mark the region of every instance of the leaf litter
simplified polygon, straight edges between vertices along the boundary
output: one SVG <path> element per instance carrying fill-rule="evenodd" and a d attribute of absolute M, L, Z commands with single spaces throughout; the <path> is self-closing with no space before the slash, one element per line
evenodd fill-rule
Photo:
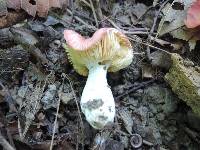
<path fill-rule="evenodd" d="M 135 134 L 139 134 L 143 140 L 142 149 L 164 149 L 197 148 L 199 144 L 199 128 L 198 123 L 200 119 L 193 106 L 195 100 L 191 102 L 186 92 L 183 93 L 187 96 L 181 96 L 180 91 L 176 92 L 171 83 L 176 83 L 167 81 L 166 78 L 174 79 L 172 72 L 182 71 L 178 66 L 182 66 L 182 62 L 178 65 L 171 60 L 172 52 L 180 54 L 184 60 L 188 60 L 184 67 L 194 71 L 188 77 L 189 81 L 187 83 L 200 81 L 194 75 L 198 70 L 200 62 L 199 47 L 199 37 L 198 20 L 191 20 L 190 15 L 194 15 L 195 10 L 194 6 L 197 2 L 185 0 L 181 1 L 167 1 L 166 4 L 160 0 L 148 1 L 137 1 L 126 0 L 106 1 L 100 0 L 99 4 L 95 1 L 82 0 L 80 1 L 48 0 L 42 1 L 30 1 L 26 0 L 20 1 L 12 1 L 8 0 L 6 6 L 3 0 L 0 9 L 1 20 L 0 41 L 0 84 L 0 107 L 8 122 L 6 128 L 12 136 L 14 143 L 10 145 L 19 149 L 57 149 L 106 149 L 113 150 L 134 149 L 131 145 L 130 141 Z M 75 30 L 88 37 L 97 29 L 97 23 L 99 27 L 114 27 L 122 30 L 130 39 L 134 48 L 134 59 L 132 64 L 127 68 L 117 73 L 108 74 L 109 81 L 116 100 L 116 107 L 118 114 L 112 127 L 108 127 L 101 131 L 97 131 L 91 128 L 85 120 L 79 109 L 79 101 L 86 79 L 78 75 L 73 69 L 68 60 L 65 52 L 61 44 L 65 42 L 61 34 L 65 28 Z M 8 20 L 7 15 L 17 12 L 17 16 L 21 19 Z M 179 89 L 183 86 L 187 89 L 188 84 L 181 84 L 178 78 L 176 88 Z M 25 10 L 30 16 L 21 16 L 20 9 Z M 149 60 L 145 54 L 147 50 L 149 46 L 151 60 Z M 64 3 L 71 7 L 54 10 L 50 8 L 62 8 Z M 13 21 L 18 23 L 12 27 Z M 187 103 L 185 103 L 185 97 L 187 97 Z M 6 133 L 3 137 L 9 137 Z M 0 121 L 3 127 L 5 125 Z"/>
<path fill-rule="evenodd" d="M 55 7 L 61 8 L 63 5 L 64 4 L 66 3 L 65 0 L 41 0 L 43 1 L 37 0 L 20 0 L 22 1 L 18 0 L 15 1 L 11 0 L 7 0 L 7 7 L 9 8 L 18 9 L 22 8 L 24 10 L 30 15 L 34 17 L 36 14 L 37 12 L 38 16 L 43 17 L 47 16 L 48 12 L 50 8 Z"/>
<path fill-rule="evenodd" d="M 187 41 L 189 44 L 190 50 L 193 50 L 195 47 L 196 43 L 199 39 L 199 38 L 198 34 L 199 30 L 192 30 L 185 27 L 185 21 L 187 14 L 188 9 L 190 8 L 190 10 L 191 10 L 190 6 L 192 5 L 194 1 L 190 0 L 186 0 L 180 1 L 176 0 L 172 3 L 177 3 L 177 5 L 181 5 L 184 6 L 183 9 L 175 9 L 172 4 L 168 3 L 162 11 L 163 15 L 164 14 L 162 18 L 158 28 L 159 30 L 158 34 L 161 36 L 167 33 L 168 33 L 174 37 L 175 38 Z"/>

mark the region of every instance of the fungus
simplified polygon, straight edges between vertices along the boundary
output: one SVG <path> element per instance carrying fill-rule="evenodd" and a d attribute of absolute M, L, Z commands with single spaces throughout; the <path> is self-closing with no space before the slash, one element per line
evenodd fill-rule
<path fill-rule="evenodd" d="M 106 75 L 108 70 L 110 72 L 115 72 L 130 65 L 132 61 L 133 55 L 131 44 L 127 37 L 122 33 L 116 29 L 112 28 L 102 28 L 97 30 L 91 38 L 86 39 L 79 34 L 74 31 L 70 30 L 64 30 L 64 37 L 66 41 L 66 45 L 64 44 L 65 49 L 72 64 L 75 70 L 80 74 L 84 76 L 88 76 L 82 95 L 80 105 L 81 105 L 81 109 L 85 116 L 87 120 L 93 128 L 98 129 L 102 129 L 106 125 L 114 121 L 115 111 L 115 104 L 112 92 L 107 82 Z"/>

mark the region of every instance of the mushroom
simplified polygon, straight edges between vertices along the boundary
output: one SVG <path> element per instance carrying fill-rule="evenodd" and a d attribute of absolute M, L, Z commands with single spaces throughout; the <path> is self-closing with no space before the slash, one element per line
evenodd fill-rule
<path fill-rule="evenodd" d="M 122 33 L 116 29 L 112 28 L 102 28 L 97 30 L 91 38 L 86 39 L 79 34 L 74 31 L 70 30 L 64 30 L 64 37 L 67 44 L 64 44 L 64 48 L 65 48 L 69 58 L 75 70 L 80 74 L 84 76 L 88 76 L 82 95 L 80 105 L 81 105 L 81 109 L 85 116 L 87 120 L 93 128 L 98 129 L 102 129 L 106 125 L 114 121 L 115 111 L 115 104 L 112 92 L 107 82 L 106 76 L 107 72 L 115 72 L 130 65 L 132 61 L 133 55 L 131 44 L 127 37 Z"/>

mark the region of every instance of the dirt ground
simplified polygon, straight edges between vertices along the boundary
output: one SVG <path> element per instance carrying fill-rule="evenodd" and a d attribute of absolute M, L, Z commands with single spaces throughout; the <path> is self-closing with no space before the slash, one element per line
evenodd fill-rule
<path fill-rule="evenodd" d="M 178 39 L 168 33 L 154 40 L 159 28 L 159 24 L 162 19 L 162 13 L 161 9 L 168 3 L 173 1 L 157 0 L 100 0 L 99 4 L 96 1 L 72 0 L 63 5 L 63 9 L 59 8 L 50 9 L 46 17 L 32 16 L 21 10 L 8 9 L 7 17 L 0 17 L 0 128 L 0 149 L 11 150 L 47 150 L 51 149 L 60 150 L 130 150 L 134 149 L 143 150 L 200 150 L 200 118 L 185 102 L 181 100 L 166 81 L 164 77 L 169 70 L 171 61 L 166 51 L 180 54 L 185 60 L 192 61 L 196 66 L 200 65 L 200 55 L 199 51 L 200 45 L 198 42 L 191 52 L 187 42 L 182 39 Z M 65 41 L 62 33 L 66 29 L 74 30 L 86 37 L 91 36 L 97 29 L 103 27 L 112 27 L 126 31 L 125 34 L 130 40 L 133 47 L 134 57 L 133 61 L 130 66 L 114 73 L 108 73 L 107 78 L 115 99 L 116 107 L 116 114 L 114 123 L 110 126 L 102 130 L 96 130 L 89 125 L 80 109 L 79 103 L 84 86 L 87 78 L 80 75 L 74 70 L 68 59 L 66 52 L 62 45 Z M 178 3 L 176 7 L 180 7 Z"/>

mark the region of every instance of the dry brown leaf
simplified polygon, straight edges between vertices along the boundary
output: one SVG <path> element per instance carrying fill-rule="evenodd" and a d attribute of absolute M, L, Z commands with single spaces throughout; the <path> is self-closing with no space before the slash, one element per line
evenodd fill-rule
<path fill-rule="evenodd" d="M 178 1 L 180 0 L 175 0 L 173 1 L 185 7 L 182 9 L 176 9 L 172 7 L 174 6 L 169 3 L 164 7 L 162 11 L 164 15 L 160 22 L 158 29 L 158 35 L 161 36 L 168 33 L 172 35 L 174 38 L 184 40 L 188 42 L 189 44 L 190 50 L 192 50 L 195 48 L 196 44 L 196 42 L 200 40 L 199 35 L 195 30 L 191 30 L 185 27 L 185 24 L 184 19 L 185 19 L 187 15 L 187 11 L 195 0 L 186 0 Z"/>
<path fill-rule="evenodd" d="M 7 7 L 9 8 L 16 9 L 14 10 L 19 9 L 20 9 L 21 4 L 20 6 L 20 0 L 7 0 Z"/>
<path fill-rule="evenodd" d="M 37 8 L 37 12 L 38 16 L 42 17 L 47 16 L 49 9 L 50 9 L 49 4 L 49 0 L 37 0 L 37 4 L 36 2 Z"/>
<path fill-rule="evenodd" d="M 34 16 L 36 15 L 37 6 L 30 3 L 29 0 L 21 0 L 21 8 L 25 10 L 29 15 Z"/>
<path fill-rule="evenodd" d="M 55 7 L 60 8 L 62 3 L 62 1 L 60 0 L 49 0 L 49 7 L 52 8 L 50 7 Z"/>
<path fill-rule="evenodd" d="M 33 1 L 27 0 L 7 0 L 7 6 L 8 8 L 12 8 L 16 10 L 16 9 L 20 9 L 20 7 L 24 10 L 30 15 L 34 17 L 36 14 L 37 12 L 38 16 L 43 17 L 47 16 L 49 9 L 53 7 L 56 8 L 61 8 L 62 5 L 66 3 L 66 0 L 31 0 Z"/>

